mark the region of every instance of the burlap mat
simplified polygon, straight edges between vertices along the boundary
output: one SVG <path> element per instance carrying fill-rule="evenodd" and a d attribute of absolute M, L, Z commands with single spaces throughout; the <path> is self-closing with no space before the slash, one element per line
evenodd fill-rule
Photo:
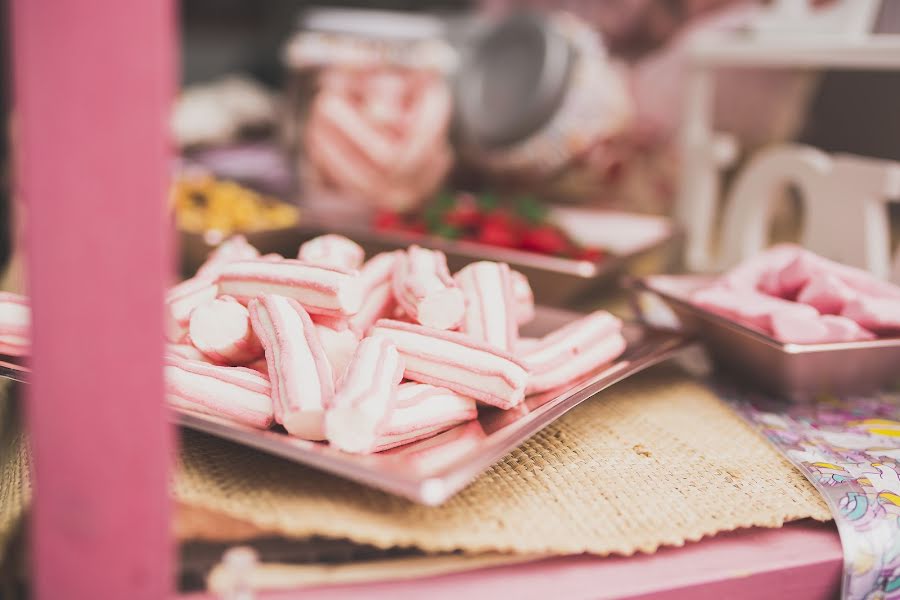
<path fill-rule="evenodd" d="M 21 432 L 19 415 L 16 406 L 10 397 L 10 392 L 13 387 L 9 380 L 0 380 L 0 562 L 2 562 L 9 541 L 15 533 L 30 500 L 31 492 L 28 474 L 28 463 L 24 437 Z"/>
<path fill-rule="evenodd" d="M 440 508 L 428 508 L 285 461 L 198 433 L 186 432 L 173 494 L 179 503 L 249 525 L 260 533 L 299 537 L 314 535 L 345 538 L 382 547 L 415 546 L 429 552 L 459 550 L 475 552 L 632 554 L 637 551 L 651 552 L 662 545 L 679 545 L 717 532 L 752 526 L 776 527 L 789 520 L 810 517 L 826 521 L 831 515 L 814 489 L 785 460 L 714 395 L 673 367 L 661 367 L 622 383 L 591 399 L 524 444 Z M 188 527 L 192 536 L 217 538 L 215 528 Z"/>

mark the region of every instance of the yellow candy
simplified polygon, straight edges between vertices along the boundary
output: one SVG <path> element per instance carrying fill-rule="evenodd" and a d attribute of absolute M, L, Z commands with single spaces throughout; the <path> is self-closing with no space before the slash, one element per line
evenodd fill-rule
<path fill-rule="evenodd" d="M 299 212 L 296 207 L 261 195 L 234 182 L 228 181 L 220 181 L 208 176 L 181 179 L 173 185 L 170 201 L 176 213 L 176 220 L 180 229 L 200 233 L 210 230 L 216 230 L 226 234 L 238 231 L 252 231 L 288 227 L 296 224 L 299 219 Z"/>

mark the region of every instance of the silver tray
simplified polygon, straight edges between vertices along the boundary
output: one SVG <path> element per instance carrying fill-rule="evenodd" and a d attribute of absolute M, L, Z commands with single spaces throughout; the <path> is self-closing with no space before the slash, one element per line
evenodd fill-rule
<path fill-rule="evenodd" d="M 638 372 L 669 358 L 687 345 L 683 336 L 669 332 L 654 331 L 630 322 L 624 329 L 629 346 L 618 360 L 562 390 L 552 391 L 528 397 L 521 407 L 507 411 L 479 408 L 479 418 L 433 437 L 377 454 L 365 456 L 347 454 L 324 444 L 297 439 L 277 430 L 261 431 L 223 419 L 182 410 L 172 410 L 174 421 L 181 426 L 200 431 L 303 464 L 428 505 L 438 505 L 460 490 L 501 458 L 533 435 L 594 394 Z M 523 329 L 523 335 L 540 336 L 580 316 L 571 312 L 539 307 L 534 321 Z M 28 373 L 26 368 L 12 364 L 0 372 L 0 376 L 26 381 Z"/>
<path fill-rule="evenodd" d="M 680 255 L 681 234 L 666 218 L 643 215 L 627 215 L 632 219 L 646 223 L 646 233 L 634 243 L 611 248 L 608 231 L 599 226 L 605 216 L 622 214 L 579 208 L 558 208 L 555 212 L 571 235 L 574 227 L 581 242 L 605 249 L 608 253 L 603 259 L 595 262 L 555 257 L 537 253 L 403 232 L 380 232 L 341 218 L 303 213 L 302 224 L 292 228 L 245 234 L 249 241 L 263 253 L 276 253 L 293 257 L 302 242 L 325 233 L 338 233 L 357 241 L 370 255 L 415 244 L 443 251 L 447 255 L 449 270 L 456 271 L 473 261 L 486 260 L 505 262 L 528 277 L 533 289 L 537 303 L 552 306 L 567 306 L 601 287 L 615 284 L 622 273 L 637 275 L 670 271 L 674 259 Z M 214 247 L 201 234 L 181 233 L 182 268 L 185 274 L 193 274 Z"/>
<path fill-rule="evenodd" d="M 871 393 L 900 380 L 900 338 L 884 338 L 870 341 L 812 344 L 783 343 L 767 335 L 692 304 L 687 299 L 692 291 L 710 283 L 714 277 L 689 275 L 676 276 L 658 275 L 630 281 L 636 311 L 644 321 L 656 327 L 668 327 L 699 338 L 703 341 L 713 362 L 750 384 L 797 401 L 813 399 L 822 394 L 860 394 Z"/>

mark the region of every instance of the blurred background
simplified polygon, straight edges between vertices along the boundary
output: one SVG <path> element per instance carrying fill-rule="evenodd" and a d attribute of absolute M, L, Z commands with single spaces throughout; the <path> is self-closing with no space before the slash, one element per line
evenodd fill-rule
<path fill-rule="evenodd" d="M 302 221 L 351 223 L 372 230 L 431 235 L 571 258 L 593 259 L 601 249 L 579 243 L 544 223 L 547 205 L 564 205 L 669 215 L 677 189 L 678 161 L 674 140 L 681 119 L 687 45 L 697 34 L 746 31 L 764 3 L 734 0 L 444 0 L 310 3 L 297 0 L 185 0 L 181 2 L 182 86 L 170 123 L 178 152 L 173 199 L 177 226 L 213 245 L 227 233 L 285 229 Z M 735 135 L 743 158 L 764 144 L 795 139 L 824 149 L 900 160 L 900 73 L 746 71 L 720 74 L 715 111 L 716 130 Z M 2 86 L 3 136 L 0 221 L 6 224 L 0 249 L 4 263 L 10 254 L 10 139 L 12 128 L 10 85 Z M 884 0 L 871 28 L 875 33 L 900 31 L 900 1 Z M 8 48 L 4 45 L 3 80 L 8 83 Z M 2 0 L 2 29 L 7 29 L 7 1 Z M 817 0 L 823 11 L 838 2 Z"/>

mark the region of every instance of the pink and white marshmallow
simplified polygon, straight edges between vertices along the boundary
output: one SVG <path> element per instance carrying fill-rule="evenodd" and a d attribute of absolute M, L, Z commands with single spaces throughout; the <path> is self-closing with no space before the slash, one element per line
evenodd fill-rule
<path fill-rule="evenodd" d="M 319 340 L 331 366 L 333 376 L 336 383 L 342 378 L 359 344 L 359 338 L 348 328 L 344 327 L 335 329 L 326 324 L 314 323 Z"/>
<path fill-rule="evenodd" d="M 522 360 L 529 369 L 528 394 L 534 394 L 556 388 L 581 378 L 599 367 L 612 361 L 623 353 L 627 345 L 625 338 L 621 334 L 622 322 L 609 313 L 601 310 L 590 314 L 568 324 L 547 335 L 522 355 Z"/>
<path fill-rule="evenodd" d="M 723 286 L 716 285 L 711 287 L 698 290 L 691 295 L 691 302 L 710 311 L 769 334 L 773 334 L 772 320 L 774 315 L 787 319 L 815 319 L 820 313 L 811 306 L 782 299 L 778 297 L 749 290 L 736 290 Z"/>
<path fill-rule="evenodd" d="M 345 327 L 349 329 L 360 339 L 367 335 L 374 323 L 380 319 L 392 316 L 397 305 L 392 288 L 392 278 L 395 265 L 402 252 L 395 251 L 378 254 L 365 263 L 359 271 L 359 284 L 363 298 L 362 306 L 357 313 L 348 317 L 332 317 L 317 315 L 313 317 L 315 322 L 328 326 L 334 330 L 338 330 Z"/>
<path fill-rule="evenodd" d="M 801 249 L 797 256 L 779 272 L 778 279 L 783 297 L 795 297 L 803 287 L 808 285 L 811 281 L 827 275 L 832 275 L 848 287 L 858 293 L 878 298 L 891 298 L 900 302 L 900 287 L 878 279 L 869 272 L 832 261 L 808 251 Z"/>
<path fill-rule="evenodd" d="M 31 347 L 30 334 L 31 312 L 27 297 L 18 294 L 7 292 L 0 292 L 0 354 L 17 357 L 29 355 Z"/>
<path fill-rule="evenodd" d="M 413 324 L 390 320 L 380 320 L 374 328 L 371 336 L 387 338 L 394 342 L 404 359 L 406 366 L 405 377 L 411 380 L 443 387 L 493 406 L 505 409 L 512 408 L 522 402 L 528 381 L 527 368 L 514 356 L 500 349 L 475 340 L 462 333 L 437 330 Z"/>
<path fill-rule="evenodd" d="M 413 382 L 409 382 L 399 385 L 396 404 L 387 421 L 381 429 L 375 445 L 375 451 L 381 451 L 431 437 L 464 422 L 477 418 L 477 406 L 474 399 L 461 395 L 446 388 Z"/>
<path fill-rule="evenodd" d="M 326 234 L 309 240 L 301 245 L 298 252 L 298 260 L 312 264 L 322 266 L 335 267 L 348 270 L 355 270 L 360 268 L 365 258 L 365 252 L 359 244 L 343 236 L 335 234 Z"/>
<path fill-rule="evenodd" d="M 869 330 L 882 335 L 900 335 L 900 299 L 898 299 L 861 295 L 845 305 L 841 314 Z"/>
<path fill-rule="evenodd" d="M 207 277 L 198 276 L 184 281 L 170 288 L 165 297 L 165 334 L 168 341 L 174 343 L 181 343 L 187 338 L 190 316 L 194 309 L 215 299 L 218 293 L 218 289 L 215 281 Z"/>
<path fill-rule="evenodd" d="M 515 315 L 517 324 L 522 325 L 529 322 L 534 318 L 535 310 L 534 294 L 527 277 L 520 272 L 512 270 L 511 275 L 513 287 L 513 295 L 515 306 Z"/>
<path fill-rule="evenodd" d="M 334 382 L 331 367 L 316 330 L 308 314 L 296 300 L 272 294 L 264 294 L 250 301 L 249 308 L 253 329 L 264 348 L 272 390 L 272 396 L 275 418 L 292 435 L 309 440 L 324 440 L 323 420 L 325 411 L 334 396 Z"/>
<path fill-rule="evenodd" d="M 396 403 L 398 386 L 403 377 L 404 363 L 395 345 L 389 339 L 369 337 L 360 343 L 340 383 L 339 388 L 325 416 L 325 434 L 330 444 L 344 451 L 354 453 L 370 453 L 375 447 L 379 432 L 393 410 Z"/>
<path fill-rule="evenodd" d="M 202 362 L 175 358 L 170 356 L 166 359 L 164 368 L 166 400 L 173 407 L 227 418 L 256 428 L 265 429 L 272 425 L 273 411 L 270 383 L 266 377 L 252 370 L 240 367 L 229 367 L 217 366 Z"/>
<path fill-rule="evenodd" d="M 219 293 L 229 295 L 244 303 L 264 294 L 275 294 L 296 300 L 310 313 L 337 316 L 348 316 L 358 312 L 363 302 L 357 273 L 332 267 L 317 266 L 291 259 L 277 261 L 261 260 L 236 262 L 226 266 L 219 277 Z"/>
<path fill-rule="evenodd" d="M 874 339 L 875 335 L 855 322 L 845 317 L 837 315 L 820 315 L 804 317 L 782 313 L 774 313 L 771 317 L 771 336 L 784 343 L 803 344 L 813 344 L 839 342 L 861 341 Z"/>
<path fill-rule="evenodd" d="M 188 344 L 166 344 L 165 353 L 165 357 L 171 357 L 180 359 L 211 363 L 211 360 L 199 350 L 192 345 Z"/>
<path fill-rule="evenodd" d="M 462 293 L 449 273 L 445 256 L 442 252 L 423 248 L 413 245 L 398 259 L 393 276 L 393 288 L 395 297 L 401 308 L 415 321 L 427 327 L 443 330 L 456 328 L 462 322 L 465 312 L 465 301 Z"/>
<path fill-rule="evenodd" d="M 518 337 L 518 328 L 511 270 L 506 263 L 479 261 L 468 265 L 458 272 L 454 278 L 465 299 L 465 315 L 459 330 L 474 339 L 482 341 L 506 351 L 513 351 Z"/>
<path fill-rule="evenodd" d="M 263 354 L 262 346 L 254 333 L 247 308 L 228 295 L 221 297 L 195 308 L 191 314 L 189 324 L 189 338 L 193 346 L 215 363 L 235 366 L 250 363 L 260 358 Z"/>
<path fill-rule="evenodd" d="M 207 259 L 197 272 L 197 276 L 212 278 L 216 278 L 224 267 L 231 263 L 242 260 L 253 260 L 260 256 L 258 250 L 248 242 L 243 235 L 234 235 L 223 242 L 214 250 L 212 251 Z"/>

